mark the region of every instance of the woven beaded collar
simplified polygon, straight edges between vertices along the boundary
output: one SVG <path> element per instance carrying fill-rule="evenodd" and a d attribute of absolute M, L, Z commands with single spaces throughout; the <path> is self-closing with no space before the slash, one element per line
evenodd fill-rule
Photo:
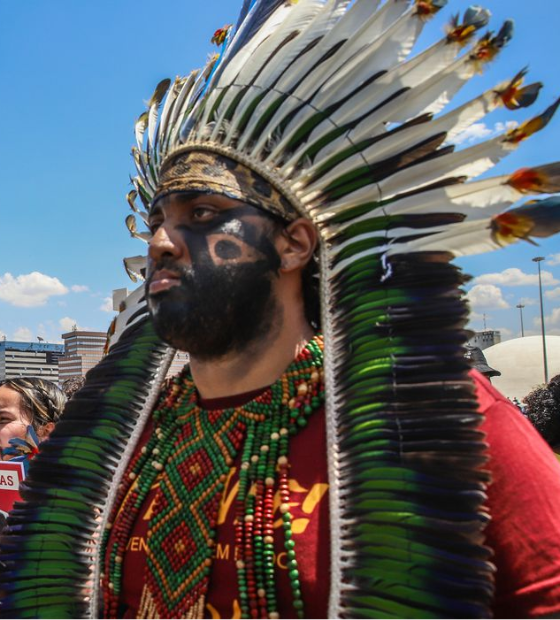
<path fill-rule="evenodd" d="M 198 395 L 188 368 L 170 383 L 153 414 L 154 430 L 146 445 L 133 458 L 128 466 L 103 542 L 105 565 L 102 580 L 105 617 L 117 617 L 119 598 L 122 591 L 122 569 L 123 555 L 134 524 L 152 486 L 159 481 L 159 499 L 150 519 L 147 540 L 147 576 L 139 614 L 143 617 L 203 617 L 206 593 L 215 549 L 215 529 L 225 481 L 236 456 L 241 452 L 239 487 L 236 503 L 235 541 L 238 548 L 237 563 L 239 598 L 243 617 L 279 617 L 274 570 L 273 497 L 279 491 L 287 557 L 294 604 L 300 618 L 304 616 L 295 546 L 292 536 L 288 478 L 290 437 L 306 426 L 308 417 L 322 406 L 324 398 L 322 371 L 323 339 L 316 335 L 276 382 L 251 401 L 239 407 L 205 411 L 198 404 Z"/>

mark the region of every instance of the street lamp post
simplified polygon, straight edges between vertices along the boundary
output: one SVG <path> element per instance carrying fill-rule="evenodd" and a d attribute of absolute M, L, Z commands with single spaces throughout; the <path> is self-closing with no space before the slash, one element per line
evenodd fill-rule
<path fill-rule="evenodd" d="M 544 373 L 545 383 L 548 383 L 548 377 L 547 354 L 546 350 L 545 327 L 544 321 L 543 298 L 542 289 L 541 268 L 540 264 L 544 259 L 544 257 L 536 257 L 531 260 L 537 263 L 538 267 L 539 289 L 540 302 L 541 324 L 542 341 L 543 345 L 543 351 Z"/>
<path fill-rule="evenodd" d="M 520 312 L 521 332 L 521 336 L 524 337 L 524 333 L 523 314 L 523 309 L 525 306 L 521 303 L 516 306 L 519 310 Z"/>

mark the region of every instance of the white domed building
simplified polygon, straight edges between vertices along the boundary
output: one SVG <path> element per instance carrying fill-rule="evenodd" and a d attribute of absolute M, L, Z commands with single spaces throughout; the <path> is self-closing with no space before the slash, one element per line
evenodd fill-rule
<path fill-rule="evenodd" d="M 489 366 L 501 372 L 501 376 L 492 377 L 492 384 L 500 391 L 510 399 L 517 398 L 521 400 L 533 389 L 544 383 L 544 371 L 542 336 L 529 336 L 505 341 L 488 348 L 483 351 Z M 560 373 L 560 336 L 546 336 L 548 371 L 548 379 Z"/>

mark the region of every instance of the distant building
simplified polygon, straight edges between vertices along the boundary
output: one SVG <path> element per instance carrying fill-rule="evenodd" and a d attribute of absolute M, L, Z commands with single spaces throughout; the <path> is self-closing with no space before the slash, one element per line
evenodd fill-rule
<path fill-rule="evenodd" d="M 501 341 L 501 335 L 499 331 L 489 330 L 475 332 L 474 336 L 469 340 L 468 344 L 474 347 L 477 347 L 483 350 L 490 347 L 500 343 Z"/>
<path fill-rule="evenodd" d="M 0 380 L 24 377 L 38 377 L 59 383 L 59 360 L 63 354 L 65 348 L 60 344 L 52 344 L 41 342 L 34 343 L 3 340 L 0 344 Z"/>
<path fill-rule="evenodd" d="M 184 367 L 189 361 L 189 356 L 184 352 L 178 351 L 175 355 L 168 370 L 166 377 L 168 378 L 176 375 L 180 373 Z"/>
<path fill-rule="evenodd" d="M 67 379 L 78 376 L 83 376 L 101 360 L 103 356 L 107 337 L 106 332 L 99 332 L 75 330 L 61 335 L 64 341 L 64 354 L 59 361 L 59 377 L 61 383 Z"/>

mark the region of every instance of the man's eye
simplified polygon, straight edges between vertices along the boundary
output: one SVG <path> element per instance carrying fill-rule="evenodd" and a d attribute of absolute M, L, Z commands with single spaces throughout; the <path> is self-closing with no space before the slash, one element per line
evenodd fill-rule
<path fill-rule="evenodd" d="M 149 222 L 149 229 L 152 235 L 154 235 L 157 231 L 161 225 L 161 222 L 157 221 L 151 221 L 153 222 Z"/>
<path fill-rule="evenodd" d="M 207 206 L 195 206 L 192 211 L 192 215 L 193 221 L 206 221 L 213 218 L 215 213 L 215 209 Z"/>

